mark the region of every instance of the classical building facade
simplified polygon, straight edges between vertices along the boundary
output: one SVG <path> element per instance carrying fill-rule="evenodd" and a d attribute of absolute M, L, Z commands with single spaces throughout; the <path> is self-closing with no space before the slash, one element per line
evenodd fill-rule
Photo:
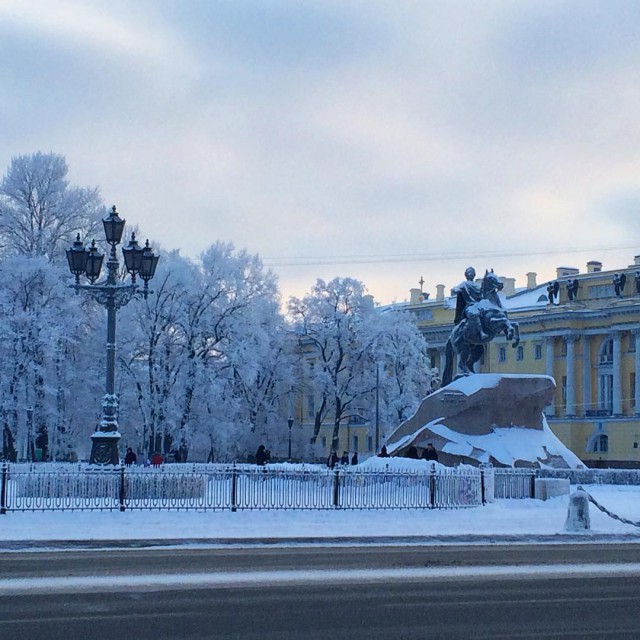
<path fill-rule="evenodd" d="M 585 272 L 566 267 L 558 268 L 556 280 L 538 286 L 534 272 L 527 274 L 527 287 L 516 291 L 514 279 L 503 278 L 502 300 L 511 320 L 519 323 L 521 342 L 515 349 L 502 336 L 487 345 L 479 372 L 534 373 L 551 375 L 557 381 L 554 402 L 545 411 L 550 426 L 557 436 L 588 466 L 617 467 L 640 467 L 640 255 L 632 265 L 615 271 L 604 271 L 600 262 L 589 262 Z M 456 297 L 444 295 L 444 285 L 438 285 L 435 299 L 430 299 L 418 289 L 411 290 L 411 301 L 404 305 L 412 314 L 428 342 L 432 365 L 443 372 L 446 342 L 453 325 Z"/>

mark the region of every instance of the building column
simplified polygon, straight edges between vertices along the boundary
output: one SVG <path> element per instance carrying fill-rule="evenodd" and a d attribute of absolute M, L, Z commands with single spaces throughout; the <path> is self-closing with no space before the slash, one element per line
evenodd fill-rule
<path fill-rule="evenodd" d="M 621 371 L 622 367 L 621 354 L 621 332 L 616 330 L 613 334 L 613 387 L 612 391 L 613 395 L 613 415 L 622 415 L 623 411 L 622 398 L 622 378 Z"/>
<path fill-rule="evenodd" d="M 634 408 L 634 412 L 636 415 L 640 415 L 640 330 L 634 330 L 633 333 L 635 348 L 634 370 L 635 374 L 635 382 L 634 395 L 635 399 Z"/>
<path fill-rule="evenodd" d="M 442 346 L 437 348 L 439 360 L 439 365 L 438 367 L 441 380 L 444 373 L 446 363 L 446 347 Z M 455 377 L 455 370 L 453 374 Z"/>
<path fill-rule="evenodd" d="M 583 384 L 582 407 L 581 415 L 585 416 L 591 408 L 592 403 L 591 368 L 591 338 L 587 335 L 583 335 L 582 340 L 583 362 L 582 380 Z"/>
<path fill-rule="evenodd" d="M 575 398 L 575 346 L 578 336 L 570 335 L 565 337 L 567 350 L 566 355 L 566 401 L 565 414 L 567 417 L 576 415 Z"/>
<path fill-rule="evenodd" d="M 548 337 L 545 344 L 546 350 L 546 355 L 545 353 L 546 360 L 545 364 L 546 368 L 546 375 L 553 377 L 554 361 L 554 337 Z M 546 415 L 550 417 L 555 416 L 555 399 L 552 399 L 551 403 L 545 410 Z"/>

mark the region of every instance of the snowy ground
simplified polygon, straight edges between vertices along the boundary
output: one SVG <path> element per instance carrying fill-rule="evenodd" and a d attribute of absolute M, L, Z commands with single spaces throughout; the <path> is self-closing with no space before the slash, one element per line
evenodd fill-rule
<path fill-rule="evenodd" d="M 121 540 L 233 540 L 237 541 L 314 539 L 357 538 L 428 536 L 521 536 L 525 539 L 540 536 L 566 536 L 564 528 L 569 498 L 565 496 L 547 501 L 525 500 L 504 500 L 482 507 L 455 510 L 353 511 L 269 511 L 235 512 L 153 511 L 107 512 L 59 512 L 11 513 L 0 516 L 0 541 L 53 541 L 70 540 L 95 542 Z M 612 512 L 634 521 L 640 521 L 640 487 L 592 485 L 584 487 L 595 499 Z M 592 531 L 582 534 L 585 539 L 600 534 L 619 536 L 640 536 L 640 529 L 614 520 L 590 505 Z"/>

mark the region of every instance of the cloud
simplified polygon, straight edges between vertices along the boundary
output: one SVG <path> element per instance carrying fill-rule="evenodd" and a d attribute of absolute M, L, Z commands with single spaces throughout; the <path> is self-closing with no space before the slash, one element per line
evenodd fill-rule
<path fill-rule="evenodd" d="M 635 81 L 640 60 L 640 29 L 630 2 L 566 4 L 549 0 L 492 3 L 352 0 L 327 0 L 323 2 L 236 0 L 174 2 L 166 0 L 37 2 L 8 0 L 0 5 L 0 53 L 6 62 L 0 70 L 0 168 L 18 153 L 53 150 L 66 154 L 75 183 L 96 185 L 153 239 L 194 256 L 219 237 L 280 264 L 290 258 L 351 256 L 351 263 L 277 267 L 285 294 L 306 292 L 317 277 L 360 276 L 380 301 L 399 299 L 424 275 L 427 289 L 458 283 L 469 260 L 519 278 L 531 270 L 552 278 L 555 264 L 599 258 L 611 267 L 629 262 L 628 250 L 615 254 L 604 249 L 627 246 L 636 197 L 640 141 L 640 85 Z M 424 256 L 423 262 L 390 263 L 384 256 Z M 361 256 L 377 256 L 375 264 L 357 264 Z"/>
<path fill-rule="evenodd" d="M 194 61 L 185 49 L 185 43 L 165 24 L 161 26 L 147 18 L 141 19 L 131 7 L 131 3 L 113 2 L 108 3 L 67 0 L 51 0 L 47 2 L 36 0 L 4 0 L 0 5 L 0 26 L 9 27 L 14 34 L 16 29 L 41 38 L 55 46 L 70 48 L 81 48 L 104 54 L 123 63 L 130 63 L 136 59 L 150 64 L 158 63 L 165 67 L 184 70 L 192 66 Z"/>

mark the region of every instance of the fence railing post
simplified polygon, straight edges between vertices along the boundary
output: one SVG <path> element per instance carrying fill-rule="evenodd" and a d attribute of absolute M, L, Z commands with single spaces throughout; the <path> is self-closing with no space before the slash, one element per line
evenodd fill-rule
<path fill-rule="evenodd" d="M 231 508 L 232 512 L 237 512 L 237 471 L 236 466 L 234 461 L 231 476 Z"/>
<path fill-rule="evenodd" d="M 0 490 L 0 514 L 6 514 L 6 500 L 7 492 L 8 470 L 8 466 L 5 462 L 2 467 L 2 476 Z"/>
<path fill-rule="evenodd" d="M 481 491 L 481 504 L 484 505 L 486 504 L 486 497 L 485 474 L 485 470 L 483 465 L 481 465 L 480 468 Z"/>
<path fill-rule="evenodd" d="M 120 480 L 119 499 L 120 511 L 123 512 L 125 511 L 125 501 L 126 497 L 125 478 L 125 466 L 123 465 L 120 471 Z"/>
<path fill-rule="evenodd" d="M 537 475 L 537 470 L 533 468 L 532 473 L 530 479 L 530 498 L 535 498 L 535 482 Z"/>
<path fill-rule="evenodd" d="M 339 470 L 337 467 L 334 474 L 333 489 L 333 504 L 334 508 L 339 508 L 340 506 L 339 478 Z"/>
<path fill-rule="evenodd" d="M 435 464 L 431 463 L 428 480 L 429 488 L 429 508 L 435 508 L 436 498 L 435 473 Z"/>

